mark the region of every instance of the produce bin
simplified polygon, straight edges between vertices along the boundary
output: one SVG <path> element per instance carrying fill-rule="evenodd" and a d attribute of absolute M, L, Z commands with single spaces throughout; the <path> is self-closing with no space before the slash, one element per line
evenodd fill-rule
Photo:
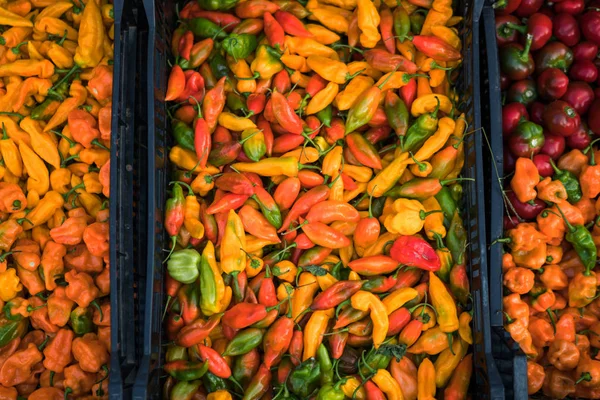
<path fill-rule="evenodd" d="M 145 91 L 139 95 L 146 98 L 145 108 L 138 111 L 136 118 L 142 122 L 149 121 L 145 138 L 147 142 L 147 189 L 148 205 L 146 218 L 151 224 L 146 230 L 147 237 L 146 250 L 147 257 L 145 282 L 140 285 L 144 302 L 142 355 L 133 392 L 133 399 L 161 399 L 163 372 L 161 368 L 164 356 L 163 347 L 162 315 L 165 299 L 163 293 L 164 249 L 170 246 L 163 224 L 163 208 L 166 198 L 169 174 L 168 148 L 172 140 L 169 132 L 165 98 L 168 74 L 168 62 L 170 55 L 170 37 L 177 19 L 175 2 L 144 0 L 144 10 L 142 14 L 148 20 L 148 48 L 147 59 L 140 86 Z M 461 110 L 465 112 L 468 124 L 465 140 L 466 166 L 463 172 L 464 177 L 475 178 L 475 182 L 464 182 L 463 211 L 469 238 L 467 253 L 470 261 L 471 286 L 474 310 L 473 321 L 474 344 L 473 349 L 475 366 L 472 392 L 477 399 L 504 399 L 504 389 L 492 356 L 492 347 L 490 326 L 487 239 L 486 239 L 483 148 L 480 102 L 479 19 L 483 3 L 460 0 L 455 8 L 461 11 L 464 18 L 461 34 L 463 42 L 464 63 L 457 83 L 459 92 L 463 94 Z"/>
<path fill-rule="evenodd" d="M 138 229 L 139 216 L 144 216 L 139 199 L 140 185 L 140 170 L 139 157 L 136 151 L 140 145 L 135 124 L 135 80 L 131 78 L 136 70 L 138 42 L 137 37 L 137 3 L 121 0 L 114 3 L 115 26 L 114 59 L 114 73 L 112 111 L 111 165 L 110 240 L 111 312 L 111 349 L 109 394 L 111 399 L 130 398 L 139 354 L 140 305 L 138 292 L 139 268 L 144 265 L 139 260 Z"/>
<path fill-rule="evenodd" d="M 503 236 L 503 222 L 505 211 L 505 202 L 502 189 L 503 158 L 502 116 L 499 60 L 496 39 L 494 9 L 486 4 L 482 12 L 481 37 L 480 45 L 483 64 L 480 70 L 482 74 L 482 108 L 484 136 L 485 142 L 482 148 L 491 161 L 485 164 L 485 178 L 490 184 L 486 185 L 488 201 L 486 214 L 489 226 L 488 235 L 488 244 Z M 503 327 L 503 307 L 502 302 L 503 294 L 502 261 L 503 250 L 500 242 L 489 247 L 490 307 L 490 316 L 493 345 L 492 350 L 494 359 L 499 370 L 507 399 L 524 400 L 528 398 L 527 387 L 527 360 L 525 354 L 520 351 L 518 346 L 510 337 Z"/>

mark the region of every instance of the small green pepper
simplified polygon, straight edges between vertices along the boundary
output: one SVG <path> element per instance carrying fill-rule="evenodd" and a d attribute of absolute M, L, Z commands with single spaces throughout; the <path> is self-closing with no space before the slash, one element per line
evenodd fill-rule
<path fill-rule="evenodd" d="M 194 142 L 194 133 L 193 129 L 183 122 L 178 120 L 174 120 L 172 125 L 175 141 L 179 146 L 192 151 L 195 151 Z"/>
<path fill-rule="evenodd" d="M 228 388 L 226 380 L 215 375 L 209 372 L 207 372 L 202 378 L 202 382 L 205 389 L 210 393 L 220 390 L 228 390 Z"/>
<path fill-rule="evenodd" d="M 290 374 L 288 378 L 288 384 L 291 392 L 299 396 L 303 399 L 308 399 L 312 393 L 316 391 L 319 386 L 319 380 L 321 373 L 320 365 L 315 358 L 309 358 L 296 367 Z"/>
<path fill-rule="evenodd" d="M 187 400 L 192 398 L 192 397 L 198 390 L 201 385 L 201 380 L 189 382 L 185 381 L 180 381 L 176 383 L 170 393 L 169 400 Z"/>
<path fill-rule="evenodd" d="M 331 103 L 329 105 L 317 113 L 316 115 L 320 122 L 327 127 L 331 127 L 331 123 L 333 110 Z"/>
<path fill-rule="evenodd" d="M 9 342 L 18 337 L 23 337 L 29 325 L 29 320 L 25 318 L 18 321 L 11 321 L 7 319 L 3 312 L 0 318 L 0 347 L 7 345 Z"/>
<path fill-rule="evenodd" d="M 344 393 L 340 388 L 341 384 L 345 381 L 340 381 L 333 385 L 331 383 L 325 384 L 327 385 L 322 386 L 317 395 L 316 400 L 344 400 L 346 397 Z"/>
<path fill-rule="evenodd" d="M 461 217 L 457 209 L 452 218 L 447 234 L 446 239 L 447 246 L 451 253 L 454 261 L 458 264 L 462 264 L 464 261 L 464 255 L 467 242 L 467 235 L 462 218 Z"/>
<path fill-rule="evenodd" d="M 434 196 L 440 205 L 441 208 L 444 215 L 444 227 L 448 228 L 456 210 L 457 206 L 451 191 L 447 186 L 443 186 L 441 190 Z"/>
<path fill-rule="evenodd" d="M 167 263 L 167 269 L 172 278 L 179 282 L 186 284 L 193 283 L 198 278 L 201 259 L 201 255 L 194 249 L 184 249 L 173 252 Z"/>
<path fill-rule="evenodd" d="M 222 46 L 226 53 L 228 54 L 236 60 L 244 59 L 251 55 L 257 47 L 258 43 L 256 37 L 256 36 L 248 34 L 238 34 L 232 33 L 222 42 Z"/>
<path fill-rule="evenodd" d="M 239 0 L 198 0 L 199 5 L 203 10 L 214 11 L 221 11 L 228 10 L 234 7 L 238 4 Z"/>
<path fill-rule="evenodd" d="M 582 193 L 581 189 L 580 184 L 577 178 L 572 172 L 565 170 L 561 170 L 557 167 L 552 159 L 550 159 L 551 165 L 555 172 L 553 179 L 558 180 L 562 182 L 567 192 L 569 203 L 575 203 L 582 199 Z"/>
<path fill-rule="evenodd" d="M 597 259 L 597 249 L 592 236 L 588 229 L 583 225 L 574 225 L 570 224 L 561 209 L 556 205 L 564 221 L 567 228 L 567 232 L 565 238 L 568 242 L 572 244 L 581 261 L 585 267 L 585 271 L 584 275 L 589 276 L 591 271 L 595 267 Z"/>
<path fill-rule="evenodd" d="M 70 317 L 70 324 L 74 332 L 78 335 L 83 335 L 92 331 L 94 326 L 93 322 L 93 316 L 92 311 L 88 308 L 77 307 L 71 312 Z"/>
<path fill-rule="evenodd" d="M 165 364 L 164 369 L 167 373 L 176 379 L 180 381 L 191 381 L 199 379 L 207 373 L 208 369 L 208 361 L 201 362 L 197 361 L 177 360 Z"/>
<path fill-rule="evenodd" d="M 324 385 L 329 384 L 333 382 L 333 365 L 329 354 L 324 344 L 321 343 L 317 350 L 316 356 L 321 370 L 321 384 Z"/>
<path fill-rule="evenodd" d="M 169 362 L 181 360 L 187 360 L 188 358 L 188 353 L 186 348 L 180 346 L 174 345 L 169 345 L 166 354 L 165 359 L 168 363 Z"/>
<path fill-rule="evenodd" d="M 219 39 L 224 39 L 227 37 L 227 33 L 218 25 L 207 19 L 203 18 L 192 18 L 188 23 L 188 27 L 193 33 L 196 37 L 204 39 L 208 38 Z"/>
<path fill-rule="evenodd" d="M 224 77 L 227 77 L 229 73 L 229 69 L 226 60 L 220 52 L 216 51 L 210 56 L 209 61 L 209 65 L 216 79 L 218 80 Z"/>
<path fill-rule="evenodd" d="M 439 103 L 432 113 L 424 114 L 418 117 L 416 121 L 408 129 L 405 136 L 401 137 L 401 146 L 404 152 L 413 152 L 419 149 L 428 138 L 436 132 L 438 123 L 437 113 L 439 109 Z"/>
<path fill-rule="evenodd" d="M 237 333 L 235 337 L 228 343 L 222 356 L 236 356 L 245 354 L 249 352 L 253 349 L 257 347 L 262 343 L 262 339 L 264 335 L 264 331 L 256 328 L 250 328 L 241 331 Z"/>

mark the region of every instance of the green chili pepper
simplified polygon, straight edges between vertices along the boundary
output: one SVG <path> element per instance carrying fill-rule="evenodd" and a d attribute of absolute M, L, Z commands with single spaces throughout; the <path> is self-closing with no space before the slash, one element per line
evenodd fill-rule
<path fill-rule="evenodd" d="M 183 122 L 178 120 L 174 120 L 172 127 L 173 127 L 173 133 L 175 141 L 178 145 L 188 150 L 195 151 L 194 142 L 194 130 Z"/>
<path fill-rule="evenodd" d="M 194 282 L 198 278 L 201 259 L 201 255 L 194 249 L 184 249 L 173 252 L 167 263 L 167 269 L 172 278 L 182 283 L 189 284 Z"/>
<path fill-rule="evenodd" d="M 344 400 L 346 397 L 344 393 L 340 388 L 341 384 L 345 381 L 338 381 L 335 386 L 330 383 L 326 384 L 327 385 L 322 386 L 317 395 L 316 400 Z"/>
<path fill-rule="evenodd" d="M 184 347 L 179 346 L 175 345 L 169 345 L 166 354 L 165 359 L 168 363 L 173 361 L 184 360 L 184 361 L 188 359 L 188 353 L 186 348 Z"/>
<path fill-rule="evenodd" d="M 237 381 L 243 386 L 249 383 L 255 373 L 258 366 L 260 362 L 260 356 L 258 351 L 251 351 L 243 355 L 236 357 L 234 363 L 232 370 L 233 377 Z"/>
<path fill-rule="evenodd" d="M 437 113 L 439 108 L 439 103 L 435 110 L 431 113 L 421 115 L 407 131 L 405 136 L 401 140 L 401 146 L 404 152 L 413 152 L 419 149 L 428 138 L 436 132 L 438 123 Z"/>
<path fill-rule="evenodd" d="M 228 390 L 228 386 L 226 380 L 215 375 L 209 372 L 207 372 L 202 378 L 202 382 L 205 389 L 210 393 L 220 390 Z"/>
<path fill-rule="evenodd" d="M 245 98 L 241 95 L 237 93 L 233 92 L 227 93 L 226 102 L 227 107 L 233 112 L 247 113 L 248 111 Z"/>
<path fill-rule="evenodd" d="M 222 356 L 236 356 L 245 354 L 257 347 L 261 344 L 264 335 L 264 331 L 260 329 L 254 328 L 250 328 L 241 331 L 237 333 L 235 337 L 228 343 Z"/>
<path fill-rule="evenodd" d="M 411 20 L 405 8 L 400 6 L 399 6 L 394 9 L 393 16 L 393 22 L 394 32 L 397 38 L 402 42 L 409 37 L 409 33 L 411 29 Z"/>
<path fill-rule="evenodd" d="M 192 397 L 198 390 L 201 385 L 201 380 L 189 382 L 185 381 L 180 381 L 176 383 L 170 393 L 170 400 L 188 400 L 192 398 Z"/>
<path fill-rule="evenodd" d="M 581 260 L 586 269 L 584 275 L 589 276 L 593 268 L 595 267 L 597 259 L 597 249 L 592 236 L 588 229 L 583 225 L 574 225 L 570 224 L 561 209 L 556 205 L 567 227 L 568 231 L 565 236 L 566 240 L 573 245 L 573 247 Z"/>
<path fill-rule="evenodd" d="M 456 183 L 452 185 L 451 184 L 450 189 L 453 198 L 457 203 L 461 201 L 463 193 L 463 188 L 461 184 L 460 183 Z"/>
<path fill-rule="evenodd" d="M 464 227 L 463 221 L 457 209 L 452 218 L 446 237 L 447 248 L 449 249 L 456 264 L 462 264 L 464 261 L 464 255 L 467 242 L 467 233 Z"/>
<path fill-rule="evenodd" d="M 35 120 L 42 120 L 46 121 L 50 119 L 56 110 L 61 101 L 67 96 L 69 88 L 68 82 L 63 82 L 57 86 L 54 90 L 55 96 L 50 95 L 40 104 L 33 109 L 31 113 L 30 117 Z"/>
<path fill-rule="evenodd" d="M 227 37 L 227 33 L 218 25 L 207 19 L 203 18 L 194 18 L 189 21 L 188 26 L 195 36 L 202 39 L 209 38 L 224 39 Z"/>
<path fill-rule="evenodd" d="M 228 10 L 234 7 L 238 4 L 239 0 L 198 0 L 200 7 L 204 10 L 215 11 L 219 10 L 220 11 Z"/>
<path fill-rule="evenodd" d="M 167 373 L 176 379 L 180 381 L 191 381 L 199 379 L 207 373 L 208 369 L 208 361 L 201 362 L 181 360 L 178 360 L 165 364 L 164 369 Z"/>
<path fill-rule="evenodd" d="M 209 59 L 209 65 L 216 79 L 218 80 L 229 75 L 229 69 L 226 60 L 220 52 L 216 51 L 211 56 Z"/>
<path fill-rule="evenodd" d="M 320 122 L 327 127 L 331 127 L 331 122 L 332 118 L 333 108 L 331 104 L 330 104 L 322 110 L 317 113 L 316 115 Z"/>
<path fill-rule="evenodd" d="M 8 320 L 3 313 L 0 317 L 0 347 L 7 345 L 10 341 L 18 337 L 23 337 L 26 332 L 29 325 L 28 320 L 30 319 L 24 318 L 18 321 L 14 321 Z"/>
<path fill-rule="evenodd" d="M 70 324 L 74 332 L 78 335 L 83 335 L 92 331 L 94 327 L 93 320 L 93 313 L 89 308 L 77 307 L 71 312 L 70 317 Z"/>
<path fill-rule="evenodd" d="M 572 172 L 565 170 L 561 170 L 557 167 L 552 159 L 550 159 L 551 165 L 555 172 L 553 179 L 558 180 L 562 182 L 567 192 L 569 203 L 575 203 L 582 199 L 582 193 L 581 189 L 580 184 L 577 178 Z"/>
<path fill-rule="evenodd" d="M 200 303 L 201 310 L 213 310 L 219 301 L 217 294 L 217 283 L 208 259 L 204 256 L 202 256 L 199 268 L 199 290 L 201 298 Z"/>
<path fill-rule="evenodd" d="M 288 384 L 291 392 L 299 396 L 304 399 L 308 399 L 313 392 L 319 387 L 319 380 L 321 373 L 320 365 L 315 358 L 309 358 L 296 367 L 290 374 L 288 378 Z"/>
<path fill-rule="evenodd" d="M 333 365 L 329 354 L 324 344 L 321 343 L 317 350 L 316 356 L 321 370 L 321 385 L 329 384 L 333 382 Z"/>
<path fill-rule="evenodd" d="M 445 186 L 434 196 L 440 205 L 441 208 L 444 215 L 444 224 L 446 228 L 448 228 L 456 210 L 457 206 L 455 201 L 449 188 Z"/>
<path fill-rule="evenodd" d="M 256 49 L 258 44 L 256 36 L 248 34 L 238 34 L 232 33 L 222 42 L 222 46 L 226 53 L 228 54 L 236 60 L 240 59 L 244 59 L 251 55 Z"/>
<path fill-rule="evenodd" d="M 414 35 L 418 35 L 421 31 L 425 20 L 425 16 L 420 13 L 414 13 L 409 17 L 410 23 L 410 30 Z"/>

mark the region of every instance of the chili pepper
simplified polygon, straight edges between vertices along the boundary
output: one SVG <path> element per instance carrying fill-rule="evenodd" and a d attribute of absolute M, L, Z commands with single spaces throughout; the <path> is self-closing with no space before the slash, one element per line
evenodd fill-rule
<path fill-rule="evenodd" d="M 450 380 L 444 391 L 444 398 L 451 400 L 455 400 L 466 399 L 472 373 L 472 353 L 463 358 L 454 371 Z"/>
<path fill-rule="evenodd" d="M 193 283 L 198 277 L 201 258 L 200 254 L 195 249 L 183 249 L 174 252 L 169 259 L 167 263 L 167 266 L 170 276 L 177 281 L 182 283 L 189 284 Z"/>
<path fill-rule="evenodd" d="M 92 332 L 93 328 L 92 314 L 90 309 L 87 308 L 77 307 L 70 314 L 70 325 L 73 330 L 76 334 L 81 335 Z"/>
<path fill-rule="evenodd" d="M 431 246 L 425 240 L 410 236 L 400 236 L 394 243 L 390 252 L 392 258 L 400 264 L 431 271 L 439 270 L 440 266 L 440 262 L 439 258 Z"/>
<path fill-rule="evenodd" d="M 181 360 L 177 360 L 165 364 L 163 368 L 168 374 L 172 376 L 176 379 L 180 381 L 192 381 L 201 378 L 208 370 L 209 364 L 207 361 L 203 362 L 196 362 Z"/>
<path fill-rule="evenodd" d="M 307 398 L 318 387 L 320 374 L 320 365 L 315 358 L 309 358 L 296 367 L 291 373 L 288 378 L 288 384 L 291 392 L 303 398 Z"/>

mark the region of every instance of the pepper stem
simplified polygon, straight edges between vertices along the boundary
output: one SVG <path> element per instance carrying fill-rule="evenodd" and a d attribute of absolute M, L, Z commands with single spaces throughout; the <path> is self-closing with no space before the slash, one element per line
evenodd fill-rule
<path fill-rule="evenodd" d="M 576 382 L 575 385 L 576 385 L 583 381 L 591 381 L 591 374 L 588 372 L 583 372 L 580 377 Z"/>
<path fill-rule="evenodd" d="M 396 68 L 395 67 L 393 71 L 391 71 L 384 81 L 379 85 L 376 87 L 381 90 L 384 85 L 389 81 L 397 70 L 398 70 L 400 65 L 397 65 Z"/>
<path fill-rule="evenodd" d="M 473 178 L 453 178 L 455 179 L 441 180 L 440 181 L 440 185 L 444 186 L 445 184 L 453 182 L 466 181 L 475 181 L 475 179 Z"/>
<path fill-rule="evenodd" d="M 520 25 L 515 24 L 510 22 L 503 24 L 503 26 L 506 26 L 517 31 L 522 34 L 527 34 L 527 27 Z"/>
<path fill-rule="evenodd" d="M 6 112 L 2 111 L 1 113 L 0 111 L 0 115 L 5 115 L 9 116 L 16 117 L 18 118 L 18 122 L 19 122 L 26 117 L 25 116 L 19 113 L 13 112 Z"/>
<path fill-rule="evenodd" d="M 527 36 L 525 47 L 523 51 L 520 55 L 519 57 L 521 61 L 526 62 L 528 61 L 530 49 L 532 44 L 533 36 L 531 33 L 528 33 Z"/>

